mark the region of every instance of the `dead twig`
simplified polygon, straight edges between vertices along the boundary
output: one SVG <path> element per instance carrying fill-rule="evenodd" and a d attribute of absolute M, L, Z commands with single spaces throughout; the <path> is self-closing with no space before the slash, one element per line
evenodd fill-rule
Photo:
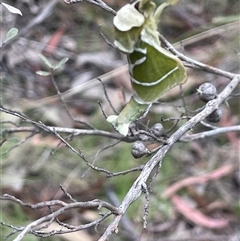
<path fill-rule="evenodd" d="M 47 207 L 61 206 L 55 211 L 51 210 L 51 213 L 30 223 L 24 227 L 11 227 L 16 231 L 21 233 L 13 241 L 19 241 L 28 233 L 32 233 L 39 237 L 46 237 L 51 236 L 57 234 L 62 234 L 71 232 L 75 232 L 81 230 L 94 226 L 100 223 L 104 220 L 109 216 L 113 214 L 115 215 L 119 215 L 119 210 L 111 204 L 101 200 L 96 200 L 85 202 L 80 202 L 66 203 L 59 200 L 55 200 L 38 203 L 36 204 L 26 203 L 18 199 L 11 195 L 5 194 L 0 199 L 15 202 L 22 206 L 27 207 L 33 209 L 39 209 Z M 55 230 L 49 233 L 48 231 L 42 231 L 41 229 L 46 227 L 44 223 L 48 222 L 47 226 L 48 226 L 61 214 L 71 209 L 75 209 L 78 208 L 95 208 L 99 209 L 104 208 L 108 209 L 110 211 L 105 214 L 100 218 L 90 223 L 83 225 L 75 226 L 67 224 L 63 224 L 61 225 L 67 227 L 67 230 L 59 229 L 61 230 Z M 43 224 L 45 226 L 36 227 Z"/>
<path fill-rule="evenodd" d="M 68 4 L 72 4 L 82 2 L 87 2 L 91 4 L 95 5 L 105 10 L 114 15 L 116 15 L 116 11 L 114 10 L 104 2 L 101 0 L 63 0 L 64 2 Z"/>
<path fill-rule="evenodd" d="M 180 140 L 184 142 L 190 142 L 190 141 L 202 139 L 207 137 L 214 136 L 225 133 L 232 132 L 240 132 L 240 125 L 236 125 L 236 126 L 223 127 L 219 127 L 213 130 L 203 132 L 195 134 L 188 134 L 181 137 Z"/>

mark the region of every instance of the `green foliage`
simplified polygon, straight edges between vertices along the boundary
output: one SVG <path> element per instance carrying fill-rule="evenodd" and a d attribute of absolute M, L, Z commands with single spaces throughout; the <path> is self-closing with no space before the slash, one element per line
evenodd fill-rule
<path fill-rule="evenodd" d="M 124 5 L 117 13 L 113 20 L 115 32 L 115 39 L 114 44 L 119 50 L 127 54 L 128 58 L 129 69 L 133 92 L 132 97 L 130 101 L 120 114 L 119 116 L 114 115 L 108 117 L 107 121 L 109 121 L 122 135 L 126 136 L 128 132 L 129 124 L 141 116 L 147 113 L 151 104 L 156 101 L 165 93 L 175 86 L 185 83 L 187 76 L 184 66 L 181 61 L 168 51 L 161 47 L 159 39 L 158 25 L 159 19 L 164 8 L 170 4 L 175 4 L 177 1 L 169 1 L 160 5 L 155 11 L 155 3 L 150 0 L 143 0 Z"/>
<path fill-rule="evenodd" d="M 40 54 L 39 55 L 39 56 L 44 63 L 49 69 L 54 71 L 55 70 L 59 69 L 60 68 L 67 62 L 69 58 L 66 57 L 59 61 L 55 66 L 50 63 L 50 62 L 44 55 Z M 52 72 L 42 71 L 36 71 L 37 74 L 43 76 L 49 76 L 51 73 Z"/>
<path fill-rule="evenodd" d="M 60 68 L 67 62 L 69 58 L 66 57 L 64 58 L 55 65 L 54 70 L 56 70 Z"/>
<path fill-rule="evenodd" d="M 52 73 L 45 71 L 36 71 L 36 75 L 37 74 L 41 76 L 48 76 Z"/>
<path fill-rule="evenodd" d="M 1 47 L 7 42 L 13 38 L 18 34 L 18 29 L 16 28 L 11 28 L 8 32 L 6 38 L 3 42 Z M 0 3 L 1 4 L 9 11 L 14 14 L 18 14 L 22 16 L 22 14 L 20 10 L 8 4 L 4 3 Z"/>
<path fill-rule="evenodd" d="M 18 33 L 18 29 L 16 28 L 11 28 L 8 32 L 6 38 L 3 43 L 4 44 L 11 39 L 15 37 Z"/>
<path fill-rule="evenodd" d="M 184 83 L 186 80 L 186 72 L 184 67 L 180 60 L 160 46 L 159 37 L 158 39 L 159 33 L 157 29 L 157 25 L 161 14 L 163 10 L 169 3 L 163 3 L 155 10 L 155 4 L 149 0 L 144 1 L 139 1 L 123 6 L 118 12 L 113 21 L 115 29 L 116 39 L 114 43 L 118 49 L 128 54 L 128 60 L 131 79 L 133 90 L 133 98 L 140 104 L 150 104 L 155 101 L 156 101 L 166 92 L 175 86 Z M 136 4 L 139 3 L 139 10 L 136 9 Z"/>
<path fill-rule="evenodd" d="M 50 62 L 44 55 L 40 54 L 39 55 L 39 56 L 46 66 L 50 68 L 51 69 L 55 67 L 50 63 Z"/>

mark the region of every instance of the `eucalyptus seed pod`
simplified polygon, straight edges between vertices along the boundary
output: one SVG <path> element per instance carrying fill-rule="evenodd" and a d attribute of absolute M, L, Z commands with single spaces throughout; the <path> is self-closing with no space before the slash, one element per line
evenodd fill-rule
<path fill-rule="evenodd" d="M 215 123 L 219 122 L 222 115 L 222 111 L 221 109 L 217 109 L 213 111 L 210 115 L 206 117 L 206 120 L 210 122 Z"/>
<path fill-rule="evenodd" d="M 217 94 L 217 91 L 215 86 L 210 83 L 205 83 L 201 85 L 197 90 L 198 91 L 199 97 L 202 101 L 207 102 L 213 99 L 214 99 Z"/>
<path fill-rule="evenodd" d="M 159 137 L 163 135 L 164 133 L 164 128 L 162 124 L 161 123 L 157 123 L 151 127 L 151 132 L 157 137 Z"/>
<path fill-rule="evenodd" d="M 133 145 L 131 153 L 132 153 L 133 157 L 137 159 L 138 158 L 140 158 L 149 153 L 149 151 L 141 141 L 136 141 Z"/>

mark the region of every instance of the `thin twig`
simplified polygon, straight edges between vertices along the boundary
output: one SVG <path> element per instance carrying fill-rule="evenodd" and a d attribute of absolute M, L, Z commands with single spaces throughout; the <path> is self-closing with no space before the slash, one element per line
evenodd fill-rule
<path fill-rule="evenodd" d="M 196 68 L 198 68 L 205 71 L 206 72 L 212 73 L 218 75 L 223 76 L 227 78 L 232 79 L 234 78 L 236 74 L 230 73 L 230 72 L 219 69 L 212 66 L 207 65 L 192 59 L 188 57 L 176 50 L 173 46 L 165 37 L 160 34 L 159 33 L 159 37 L 162 43 L 166 46 L 168 50 L 178 57 L 180 59 L 191 65 L 191 67 Z"/>
<path fill-rule="evenodd" d="M 102 113 L 106 120 L 107 118 L 107 116 L 100 101 L 98 101 L 98 105 L 99 105 Z"/>
<path fill-rule="evenodd" d="M 64 2 L 68 4 L 72 4 L 80 2 L 83 2 L 84 1 L 97 6 L 105 10 L 114 15 L 116 15 L 116 11 L 114 10 L 109 6 L 101 0 L 63 0 Z"/>
<path fill-rule="evenodd" d="M 92 161 L 92 165 L 96 165 L 95 164 L 99 155 L 102 151 L 106 150 L 115 146 L 121 142 L 121 140 L 117 140 L 117 141 L 107 145 L 98 150 L 94 157 L 94 160 Z M 89 170 L 89 167 L 84 173 L 82 176 L 82 178 L 85 177 L 85 176 Z"/>
<path fill-rule="evenodd" d="M 107 176 L 108 178 L 117 176 L 121 175 L 125 175 L 131 173 L 135 171 L 142 171 L 142 170 L 144 166 L 144 163 L 143 165 L 136 167 L 126 170 L 118 172 L 108 174 Z"/>
<path fill-rule="evenodd" d="M 78 201 L 72 197 L 71 194 L 69 194 L 65 188 L 64 189 L 63 185 L 60 184 L 60 186 L 59 184 L 60 188 L 63 192 L 71 201 L 76 202 Z"/>
<path fill-rule="evenodd" d="M 111 48 L 116 49 L 116 46 L 108 40 L 106 36 L 104 34 L 101 29 L 101 24 L 99 27 L 99 31 L 101 36 L 103 39 Z"/>
<path fill-rule="evenodd" d="M 30 232 L 35 234 L 41 237 L 51 236 L 56 234 L 74 232 L 94 226 L 98 223 L 101 223 L 105 219 L 112 214 L 119 215 L 119 210 L 111 204 L 101 200 L 95 200 L 86 202 L 82 202 L 66 203 L 59 200 L 55 200 L 38 203 L 36 204 L 26 203 L 18 199 L 11 195 L 5 194 L 0 199 L 12 201 L 18 203 L 19 205 L 27 207 L 33 209 L 38 209 L 46 207 L 60 206 L 60 208 L 55 211 L 52 210 L 50 214 L 47 215 L 32 222 L 23 228 L 13 228 L 16 230 L 21 232 L 13 241 L 18 241 L 22 240 L 25 235 Z M 55 230 L 49 233 L 45 231 L 40 231 L 42 227 L 41 227 L 34 230 L 32 229 L 48 221 L 48 224 L 52 223 L 54 219 L 55 219 L 61 214 L 66 211 L 70 209 L 74 209 L 77 208 L 105 208 L 111 211 L 107 213 L 100 218 L 90 223 L 83 225 L 75 226 L 64 224 L 70 230 Z"/>
<path fill-rule="evenodd" d="M 50 78 L 52 83 L 54 87 L 57 92 L 57 94 L 59 97 L 67 113 L 71 119 L 77 123 L 83 124 L 91 128 L 92 129 L 97 129 L 94 126 L 87 122 L 82 121 L 74 117 L 70 111 L 65 101 L 63 96 L 58 87 L 58 85 L 57 85 L 55 80 L 54 77 L 53 69 L 51 69 L 51 78 Z"/>
<path fill-rule="evenodd" d="M 114 113 L 118 115 L 119 113 L 114 107 L 112 104 L 112 102 L 111 102 L 107 93 L 105 85 L 103 81 L 99 78 L 97 78 L 100 82 L 102 85 L 106 99 L 107 99 L 107 101 L 109 104 Z"/>
<path fill-rule="evenodd" d="M 184 96 L 184 93 L 182 85 L 178 86 L 180 87 L 181 98 L 183 105 L 184 110 L 185 108 L 185 112 L 186 116 L 188 116 L 188 112 L 187 107 Z M 188 119 L 190 119 L 189 117 Z"/>
<path fill-rule="evenodd" d="M 213 130 L 203 132 L 195 134 L 188 134 L 181 137 L 180 140 L 184 142 L 190 142 L 190 141 L 202 139 L 207 137 L 214 136 L 225 133 L 232 132 L 240 132 L 240 125 L 235 125 L 237 126 L 221 127 L 217 128 Z"/>

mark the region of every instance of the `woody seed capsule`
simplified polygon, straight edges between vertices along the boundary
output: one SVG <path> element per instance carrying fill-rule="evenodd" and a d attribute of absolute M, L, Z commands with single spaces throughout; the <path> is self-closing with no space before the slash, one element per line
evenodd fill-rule
<path fill-rule="evenodd" d="M 138 158 L 140 158 L 149 153 L 149 151 L 141 141 L 136 141 L 133 145 L 131 153 L 132 153 L 133 157 L 137 159 Z"/>
<path fill-rule="evenodd" d="M 163 135 L 164 133 L 164 128 L 162 124 L 161 123 L 157 123 L 153 126 L 152 126 L 151 130 L 153 134 L 157 137 L 159 137 Z"/>
<path fill-rule="evenodd" d="M 215 86 L 210 83 L 205 83 L 201 85 L 197 90 L 198 91 L 199 97 L 202 101 L 207 102 L 213 99 L 214 99 L 217 94 L 217 91 Z"/>
<path fill-rule="evenodd" d="M 213 111 L 210 115 L 206 117 L 206 120 L 210 122 L 215 123 L 219 122 L 222 115 L 222 111 L 221 109 L 217 109 Z"/>

